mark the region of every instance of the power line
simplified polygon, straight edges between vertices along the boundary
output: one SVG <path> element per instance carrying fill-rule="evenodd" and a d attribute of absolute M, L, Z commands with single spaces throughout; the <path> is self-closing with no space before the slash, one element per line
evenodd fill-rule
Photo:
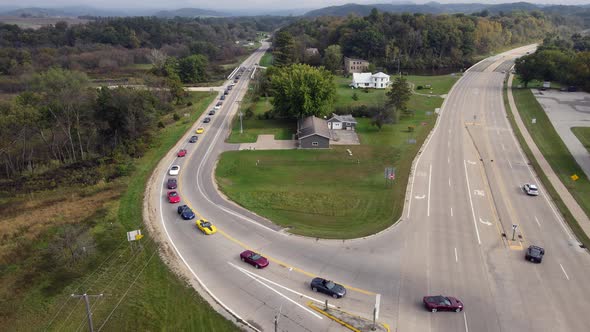
<path fill-rule="evenodd" d="M 89 326 L 89 330 L 90 332 L 94 332 L 93 322 L 92 319 L 92 315 L 89 301 L 89 297 L 102 297 L 103 295 L 104 294 L 93 295 L 89 295 L 85 293 L 80 295 L 72 294 L 71 295 L 72 298 L 82 298 L 84 299 L 87 313 L 87 317 Z"/>

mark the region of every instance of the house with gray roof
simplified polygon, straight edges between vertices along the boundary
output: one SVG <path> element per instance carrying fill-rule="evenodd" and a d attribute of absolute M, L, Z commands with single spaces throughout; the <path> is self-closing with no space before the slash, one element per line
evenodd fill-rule
<path fill-rule="evenodd" d="M 348 114 L 349 115 L 338 115 L 333 113 L 331 118 L 327 120 L 328 128 L 331 129 L 336 130 L 338 129 L 343 130 L 355 130 L 357 123 L 357 122 L 352 115 Z"/>
<path fill-rule="evenodd" d="M 299 148 L 329 148 L 331 136 L 329 128 L 326 120 L 314 116 L 310 116 L 305 118 L 298 120 L 297 129 L 297 136 L 299 143 Z"/>
<path fill-rule="evenodd" d="M 390 76 L 382 72 L 380 72 L 373 74 L 369 72 L 364 72 L 362 73 L 353 73 L 352 83 L 350 85 L 351 87 L 356 88 L 366 88 L 385 89 L 391 84 L 390 80 Z"/>

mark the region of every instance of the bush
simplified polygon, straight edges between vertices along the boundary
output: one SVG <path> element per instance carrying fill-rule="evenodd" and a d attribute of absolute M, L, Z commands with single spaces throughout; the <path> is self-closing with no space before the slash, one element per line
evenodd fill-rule
<path fill-rule="evenodd" d="M 165 128 L 165 124 L 161 121 L 159 121 L 157 126 L 159 127 L 157 128 Z"/>
<path fill-rule="evenodd" d="M 352 99 L 356 101 L 359 99 L 358 95 L 355 91 L 352 96 Z"/>
<path fill-rule="evenodd" d="M 255 107 L 252 103 L 246 110 L 244 115 L 244 119 L 249 119 L 253 117 L 254 115 L 254 111 Z"/>
<path fill-rule="evenodd" d="M 176 121 L 180 120 L 181 116 L 176 113 L 174 113 L 173 116 L 173 120 Z"/>
<path fill-rule="evenodd" d="M 193 105 L 192 101 L 188 101 L 190 102 L 187 102 L 186 106 L 189 107 Z"/>
<path fill-rule="evenodd" d="M 423 88 L 423 86 L 422 85 L 418 85 L 417 88 L 417 90 L 422 90 Z"/>

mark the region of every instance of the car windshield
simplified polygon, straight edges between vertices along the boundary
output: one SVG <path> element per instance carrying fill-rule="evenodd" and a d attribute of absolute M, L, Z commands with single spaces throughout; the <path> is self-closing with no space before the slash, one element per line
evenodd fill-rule
<path fill-rule="evenodd" d="M 176 182 L 176 180 L 172 179 L 168 180 L 168 183 L 171 184 L 175 184 Z"/>
<path fill-rule="evenodd" d="M 335 287 L 335 283 L 331 281 L 326 281 L 325 283 L 325 287 L 328 289 L 333 289 Z"/>
<path fill-rule="evenodd" d="M 173 197 L 179 195 L 175 192 L 172 192 L 168 194 L 170 195 L 168 196 Z"/>
<path fill-rule="evenodd" d="M 262 257 L 259 254 L 255 253 L 254 253 L 250 256 L 250 260 L 251 259 L 255 261 L 260 259 Z"/>
<path fill-rule="evenodd" d="M 178 170 L 180 168 L 178 166 L 174 166 L 170 169 L 174 170 Z"/>
<path fill-rule="evenodd" d="M 210 227 L 211 225 L 211 223 L 209 222 L 201 222 L 201 226 L 204 227 Z"/>

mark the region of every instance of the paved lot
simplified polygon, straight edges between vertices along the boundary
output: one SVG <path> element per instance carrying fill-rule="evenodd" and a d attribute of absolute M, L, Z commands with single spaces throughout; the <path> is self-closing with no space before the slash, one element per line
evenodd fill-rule
<path fill-rule="evenodd" d="M 273 135 L 259 135 L 257 141 L 254 143 L 246 143 L 240 144 L 239 150 L 274 150 L 293 149 L 297 148 L 297 140 L 275 140 Z"/>
<path fill-rule="evenodd" d="M 590 177 L 590 155 L 586 149 L 573 133 L 571 127 L 590 127 L 590 94 L 583 92 L 564 92 L 553 90 L 543 91 L 533 90 L 533 94 L 542 106 L 556 130 L 566 145 L 572 155 L 588 177 Z"/>
<path fill-rule="evenodd" d="M 356 132 L 351 130 L 330 130 L 331 132 L 332 138 L 333 138 L 330 143 L 332 145 L 360 145 L 360 142 L 358 136 Z"/>

